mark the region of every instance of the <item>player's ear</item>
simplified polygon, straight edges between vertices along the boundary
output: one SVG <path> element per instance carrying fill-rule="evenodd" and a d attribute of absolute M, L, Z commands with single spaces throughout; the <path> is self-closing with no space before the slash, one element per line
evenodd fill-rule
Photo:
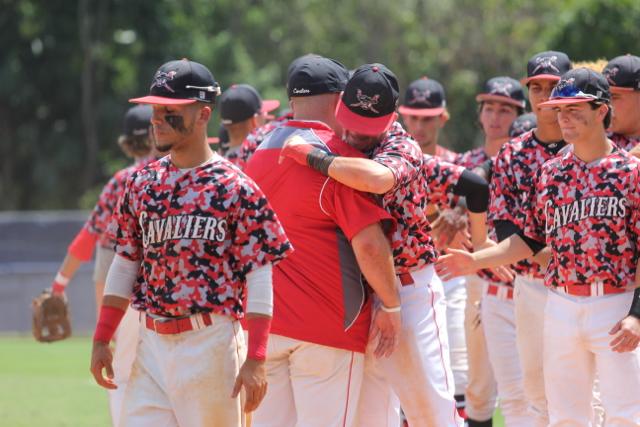
<path fill-rule="evenodd" d="M 440 116 L 440 124 L 442 128 L 450 118 L 450 115 L 446 109 Z"/>
<path fill-rule="evenodd" d="M 212 108 L 207 105 L 205 105 L 200 108 L 199 109 L 197 116 L 197 121 L 202 121 L 205 125 L 210 120 L 212 112 Z"/>

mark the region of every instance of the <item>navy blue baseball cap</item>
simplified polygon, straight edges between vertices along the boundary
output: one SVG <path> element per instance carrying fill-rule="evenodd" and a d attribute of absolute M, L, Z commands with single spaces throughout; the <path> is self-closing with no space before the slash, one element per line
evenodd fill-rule
<path fill-rule="evenodd" d="M 446 110 L 446 103 L 445 92 L 443 86 L 435 80 L 423 77 L 412 82 L 407 88 L 405 94 L 404 102 L 399 108 L 399 113 L 403 115 L 433 117 L 441 115 Z"/>
<path fill-rule="evenodd" d="M 136 105 L 128 110 L 125 114 L 123 122 L 123 134 L 130 137 L 145 136 L 149 134 L 153 110 L 150 105 Z"/>
<path fill-rule="evenodd" d="M 149 95 L 128 100 L 133 103 L 161 105 L 185 105 L 197 102 L 214 103 L 216 98 L 221 92 L 220 87 L 207 67 L 196 62 L 183 59 L 168 62 L 162 65 L 155 73 L 150 87 Z"/>
<path fill-rule="evenodd" d="M 609 84 L 606 79 L 602 74 L 587 68 L 576 68 L 565 73 L 551 93 L 549 100 L 540 104 L 540 106 L 551 107 L 557 105 L 590 102 L 597 102 L 609 104 L 611 97 Z"/>
<path fill-rule="evenodd" d="M 564 74 L 572 68 L 572 64 L 567 54 L 563 52 L 555 51 L 547 51 L 538 53 L 531 57 L 527 64 L 527 77 L 520 80 L 522 85 L 526 85 L 535 80 L 548 80 L 559 81 L 562 75 Z"/>
<path fill-rule="evenodd" d="M 301 97 L 312 96 L 330 93 L 338 93 L 343 91 L 347 82 L 349 74 L 348 70 L 339 62 L 335 60 L 316 55 L 310 54 L 296 59 L 291 64 L 288 71 L 287 91 L 289 98 L 294 97 Z"/>
<path fill-rule="evenodd" d="M 397 117 L 396 111 L 399 97 L 399 86 L 395 74 L 382 64 L 366 64 L 356 69 L 353 75 L 346 85 L 341 100 L 336 107 L 336 118 L 345 130 L 366 135 L 379 135 L 388 130 Z"/>
<path fill-rule="evenodd" d="M 603 71 L 603 74 L 609 83 L 611 92 L 617 92 L 636 91 L 640 90 L 640 57 L 628 54 L 627 55 L 619 56 L 611 60 L 606 66 Z"/>
<path fill-rule="evenodd" d="M 478 102 L 493 101 L 500 102 L 522 108 L 524 108 L 526 104 L 523 90 L 521 84 L 516 80 L 510 77 L 501 76 L 492 78 L 487 81 L 484 88 L 484 91 L 476 96 L 476 101 Z"/>
<path fill-rule="evenodd" d="M 277 100 L 263 100 L 257 90 L 250 85 L 246 84 L 233 85 L 224 92 L 220 98 L 219 102 L 220 114 L 223 124 L 232 124 L 241 122 L 250 118 L 258 114 L 265 114 L 278 108 L 281 103 Z"/>

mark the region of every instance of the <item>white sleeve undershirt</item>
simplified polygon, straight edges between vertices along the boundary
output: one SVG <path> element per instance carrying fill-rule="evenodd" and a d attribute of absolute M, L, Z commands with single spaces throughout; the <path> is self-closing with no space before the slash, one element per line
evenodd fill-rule
<path fill-rule="evenodd" d="M 246 278 L 247 288 L 247 313 L 254 313 L 272 316 L 273 312 L 273 297 L 272 274 L 272 265 L 269 263 L 247 274 Z"/>
<path fill-rule="evenodd" d="M 131 297 L 134 284 L 136 280 L 141 263 L 141 261 L 132 261 L 125 258 L 120 255 L 116 254 L 108 272 L 105 285 L 104 295 L 112 295 L 128 299 Z"/>

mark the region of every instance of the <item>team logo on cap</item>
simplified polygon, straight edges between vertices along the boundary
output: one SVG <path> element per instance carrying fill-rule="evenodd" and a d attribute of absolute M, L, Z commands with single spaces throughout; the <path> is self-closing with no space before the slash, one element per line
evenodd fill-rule
<path fill-rule="evenodd" d="M 513 84 L 509 82 L 505 82 L 495 81 L 496 82 L 492 82 L 492 86 L 491 91 L 492 94 L 501 94 L 510 97 L 510 92 L 513 88 Z"/>
<path fill-rule="evenodd" d="M 412 89 L 413 103 L 423 103 L 429 106 L 431 106 L 430 97 L 432 92 L 428 89 L 424 89 L 426 90 L 422 91 L 418 89 Z"/>
<path fill-rule="evenodd" d="M 374 113 L 379 114 L 379 112 L 374 107 L 374 105 L 378 104 L 380 97 L 379 93 L 371 97 L 362 93 L 361 89 L 358 89 L 357 92 L 356 97 L 358 101 L 357 103 L 350 104 L 351 107 L 358 107 L 362 109 L 362 110 L 371 111 Z"/>
<path fill-rule="evenodd" d="M 611 85 L 616 85 L 616 83 L 614 80 L 619 71 L 619 67 L 617 66 L 613 66 L 615 67 L 608 68 L 603 71 L 603 74 L 607 80 Z"/>
<path fill-rule="evenodd" d="M 154 80 L 152 84 L 150 89 L 153 89 L 155 87 L 161 87 L 166 89 L 171 92 L 175 92 L 168 84 L 168 82 L 174 79 L 177 74 L 173 69 L 172 71 L 166 72 L 162 71 L 158 71 L 154 77 Z"/>
<path fill-rule="evenodd" d="M 532 72 L 532 74 L 536 74 L 539 70 L 543 70 L 548 69 L 555 71 L 556 73 L 560 73 L 560 71 L 555 65 L 557 61 L 558 57 L 554 55 L 554 56 L 547 57 L 545 56 L 536 58 L 536 63 L 537 65 Z"/>
<path fill-rule="evenodd" d="M 573 86 L 575 82 L 575 79 L 576 78 L 572 77 L 561 81 L 556 85 L 555 90 L 557 91 L 561 91 L 566 88 L 570 86 Z"/>

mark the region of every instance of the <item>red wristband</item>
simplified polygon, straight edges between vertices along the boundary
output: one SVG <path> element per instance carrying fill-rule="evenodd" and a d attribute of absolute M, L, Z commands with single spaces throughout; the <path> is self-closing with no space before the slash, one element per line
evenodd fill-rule
<path fill-rule="evenodd" d="M 68 283 L 69 283 L 70 279 L 65 276 L 60 272 L 58 272 L 53 282 L 51 290 L 53 294 L 60 295 L 64 294 L 64 292 Z"/>
<path fill-rule="evenodd" d="M 268 338 L 271 326 L 272 317 L 256 316 L 247 319 L 248 345 L 248 358 L 256 360 L 265 360 L 266 358 Z"/>
<path fill-rule="evenodd" d="M 72 255 L 82 261 L 87 261 L 91 260 L 96 242 L 98 236 L 89 232 L 84 226 L 81 231 L 77 235 L 68 248 L 68 253 Z"/>
<path fill-rule="evenodd" d="M 100 311 L 99 319 L 96 328 L 94 335 L 93 340 L 106 343 L 110 342 L 121 320 L 125 313 L 125 311 L 115 307 L 102 305 Z"/>

